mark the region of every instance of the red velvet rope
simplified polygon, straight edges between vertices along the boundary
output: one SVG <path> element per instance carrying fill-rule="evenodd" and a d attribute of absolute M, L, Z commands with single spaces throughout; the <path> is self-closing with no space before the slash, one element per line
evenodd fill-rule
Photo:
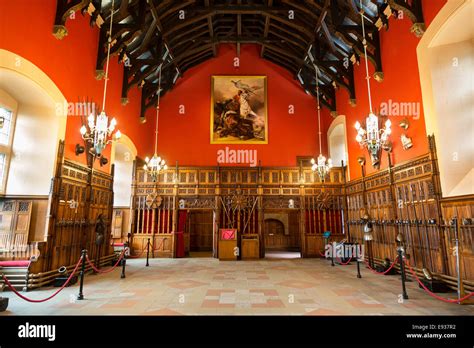
<path fill-rule="evenodd" d="M 373 273 L 382 275 L 386 274 L 393 268 L 396 263 L 398 259 L 398 255 L 397 257 L 391 265 L 387 270 L 383 272 L 379 272 L 372 268 L 365 258 L 364 257 L 364 261 L 368 267 Z"/>
<path fill-rule="evenodd" d="M 336 258 L 338 259 L 340 264 L 343 265 L 348 265 L 352 260 L 352 255 L 346 263 L 342 262 L 342 259 L 338 257 Z"/>
<path fill-rule="evenodd" d="M 158 251 L 160 251 L 160 247 L 161 248 L 163 244 L 165 239 L 162 239 L 161 243 L 158 247 L 158 248 L 153 250 L 153 252 Z"/>
<path fill-rule="evenodd" d="M 416 273 L 412 268 L 409 263 L 405 261 L 405 263 L 416 280 L 429 295 L 437 299 L 447 303 L 459 303 L 469 298 L 474 295 L 474 292 L 472 292 L 463 297 L 459 299 L 448 299 L 437 295 L 429 290 L 421 281 L 418 277 Z"/>
<path fill-rule="evenodd" d="M 143 254 L 147 248 L 148 244 L 147 242 L 147 244 L 137 256 L 129 256 L 129 258 L 140 258 Z M 159 246 L 157 246 L 159 247 L 150 251 L 152 252 L 160 251 L 160 249 L 164 242 L 164 240 L 163 238 Z"/>
<path fill-rule="evenodd" d="M 130 255 L 130 256 L 127 257 L 129 258 L 133 258 L 131 259 L 135 258 L 138 258 L 142 256 L 144 252 L 147 248 L 147 246 L 145 246 L 139 254 L 135 256 Z"/>
<path fill-rule="evenodd" d="M 101 270 L 95 267 L 95 266 L 90 260 L 87 254 L 86 255 L 86 259 L 88 263 L 95 272 L 99 273 L 104 274 L 108 273 L 112 271 L 118 266 L 119 262 L 123 259 L 126 248 L 121 253 L 119 258 L 114 266 L 113 266 L 109 269 L 105 270 Z"/>
<path fill-rule="evenodd" d="M 3 279 L 8 287 L 18 296 L 24 300 L 29 302 L 36 303 L 46 302 L 54 297 L 66 287 L 76 272 L 82 260 L 82 256 L 81 256 L 75 267 L 73 271 L 70 275 L 69 277 L 59 290 L 58 289 L 55 293 L 50 296 L 46 298 L 41 300 L 31 299 L 21 294 L 16 290 L 5 276 L 6 275 L 2 275 Z"/>

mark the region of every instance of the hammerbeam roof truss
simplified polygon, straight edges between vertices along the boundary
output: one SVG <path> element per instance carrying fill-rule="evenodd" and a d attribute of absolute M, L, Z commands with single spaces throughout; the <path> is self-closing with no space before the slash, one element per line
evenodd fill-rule
<path fill-rule="evenodd" d="M 142 89 L 141 113 L 140 118 L 145 121 L 145 110 L 156 105 L 158 74 L 160 68 L 162 73 L 162 95 L 172 88 L 179 77 L 192 67 L 206 60 L 216 56 L 218 43 L 232 43 L 236 45 L 236 55 L 240 55 L 240 45 L 247 43 L 259 44 L 261 48 L 261 57 L 277 64 L 290 71 L 308 93 L 316 96 L 315 66 L 319 67 L 321 103 L 336 114 L 335 89 L 342 87 L 349 92 L 351 104 L 356 102 L 353 71 L 353 65 L 358 64 L 363 53 L 360 0 L 185 0 L 181 1 L 165 0 L 116 0 L 113 21 L 111 56 L 117 55 L 125 67 L 122 88 L 122 102 L 126 104 L 129 89 L 136 86 Z M 393 15 L 399 17 L 401 12 L 413 21 L 412 32 L 422 36 L 424 29 L 421 0 L 362 0 L 362 8 L 364 12 L 367 35 L 368 58 L 375 67 L 375 80 L 384 80 L 380 53 L 379 30 L 388 28 L 388 19 Z M 103 78 L 107 47 L 107 39 L 111 16 L 111 0 L 58 0 L 53 35 L 60 39 L 67 35 L 65 24 L 72 11 L 79 10 L 90 15 L 92 25 L 100 27 L 100 35 L 95 76 Z"/>

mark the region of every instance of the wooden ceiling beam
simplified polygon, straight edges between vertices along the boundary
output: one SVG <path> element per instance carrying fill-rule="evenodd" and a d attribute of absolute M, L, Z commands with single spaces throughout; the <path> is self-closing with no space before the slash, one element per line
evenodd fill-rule
<path fill-rule="evenodd" d="M 265 40 L 268 36 L 270 27 L 270 21 L 271 19 L 267 16 L 265 14 L 265 18 L 264 31 L 263 37 Z M 265 48 L 265 44 L 262 44 L 260 55 L 262 57 L 264 56 Z M 270 7 L 273 5 L 273 0 L 267 0 L 267 6 Z"/>
<path fill-rule="evenodd" d="M 237 14 L 237 36 L 240 37 L 242 36 L 242 14 Z M 237 52 L 237 57 L 240 57 L 240 42 L 236 42 Z M 242 0 L 237 0 L 239 7 L 242 3 Z"/>
<path fill-rule="evenodd" d="M 169 67 L 169 65 L 178 63 L 183 59 L 188 56 L 199 53 L 200 51 L 208 49 L 212 49 L 212 43 L 210 43 L 205 45 L 201 45 L 192 49 L 186 50 L 179 55 L 175 57 L 174 58 L 172 62 L 164 65 L 164 69 Z"/>
<path fill-rule="evenodd" d="M 261 45 L 260 56 L 282 66 L 294 74 L 301 73 L 303 81 L 312 94 L 311 88 L 314 84 L 314 68 L 306 58 L 309 48 L 313 47 L 314 63 L 321 68 L 321 86 L 322 104 L 335 111 L 335 88 L 340 87 L 348 90 L 351 100 L 355 100 L 353 65 L 342 63 L 345 58 L 359 58 L 364 51 L 361 43 L 360 16 L 356 0 L 190 0 L 177 1 L 167 0 L 115 0 L 117 10 L 114 14 L 112 55 L 119 55 L 120 60 L 128 59 L 124 74 L 122 90 L 122 101 L 126 100 L 128 90 L 137 84 L 142 87 L 143 105 L 145 109 L 156 101 L 156 70 L 162 64 L 163 94 L 174 85 L 177 71 L 180 75 L 185 70 L 217 54 L 217 45 L 221 43 L 235 43 L 238 54 L 242 43 L 255 43 Z M 380 42 L 377 29 L 387 26 L 390 2 L 398 7 L 405 6 L 415 13 L 420 0 L 414 0 L 406 5 L 402 0 L 388 0 L 384 4 L 371 0 L 377 7 L 376 12 L 364 6 L 367 12 L 368 54 L 377 71 L 381 72 Z M 91 0 L 96 9 L 91 18 L 102 16 L 106 25 L 110 20 L 110 3 L 101 8 L 102 0 Z M 107 46 L 105 25 L 99 39 L 98 67 L 103 66 Z M 58 5 L 79 5 L 79 0 L 58 0 Z M 295 11 L 295 19 L 288 18 L 289 11 Z M 179 11 L 184 11 L 185 19 L 178 17 Z M 163 63 L 165 49 L 170 52 Z"/>
<path fill-rule="evenodd" d="M 418 37 L 422 37 L 426 30 L 426 26 L 424 22 L 424 19 L 422 5 L 422 0 L 412 0 L 411 2 L 399 0 L 388 0 L 388 4 L 394 9 L 398 11 L 402 11 L 408 15 L 413 24 L 410 30 L 413 33 Z"/>
<path fill-rule="evenodd" d="M 272 52 L 270 50 L 266 50 L 264 58 L 273 62 L 285 68 L 293 74 L 296 72 L 296 67 L 286 59 L 282 59 L 280 56 L 276 55 Z"/>
<path fill-rule="evenodd" d="M 56 11 L 53 27 L 52 33 L 55 38 L 61 40 L 68 35 L 68 31 L 65 25 L 67 20 L 71 14 L 79 10 L 85 9 L 89 5 L 89 0 L 75 0 L 71 1 L 67 0 L 57 0 Z"/>
<path fill-rule="evenodd" d="M 213 41 L 214 39 L 214 29 L 212 16 L 207 18 L 208 23 L 208 27 L 209 35 L 210 40 Z M 213 56 L 216 57 L 217 55 L 217 49 L 216 45 L 213 45 L 212 49 L 213 53 Z M 208 9 L 209 8 L 211 4 L 210 1 L 211 0 L 205 0 L 205 5 Z"/>
<path fill-rule="evenodd" d="M 196 65 L 212 57 L 213 56 L 211 51 L 207 52 L 203 52 L 205 53 L 199 57 L 189 61 L 183 64 L 183 71 L 187 70 Z"/>

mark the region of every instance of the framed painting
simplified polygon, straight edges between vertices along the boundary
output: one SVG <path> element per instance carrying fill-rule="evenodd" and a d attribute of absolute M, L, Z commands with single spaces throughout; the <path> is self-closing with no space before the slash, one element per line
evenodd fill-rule
<path fill-rule="evenodd" d="M 211 76 L 211 120 L 210 124 L 211 144 L 268 144 L 267 94 L 267 80 L 266 76 Z"/>

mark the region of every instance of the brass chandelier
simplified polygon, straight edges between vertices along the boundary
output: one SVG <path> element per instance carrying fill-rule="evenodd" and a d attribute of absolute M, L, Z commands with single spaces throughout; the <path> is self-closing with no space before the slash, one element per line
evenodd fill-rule
<path fill-rule="evenodd" d="M 314 64 L 316 79 L 317 104 L 318 123 L 318 127 L 319 145 L 320 153 L 317 160 L 311 158 L 312 170 L 313 172 L 317 172 L 322 182 L 324 182 L 327 175 L 332 167 L 332 159 L 326 159 L 326 157 L 322 155 L 321 130 L 320 117 L 321 119 L 321 111 L 319 91 L 319 71 L 318 67 Z"/>
<path fill-rule="evenodd" d="M 101 113 L 97 116 L 92 113 L 88 116 L 87 126 L 83 124 L 80 130 L 81 135 L 85 142 L 89 143 L 92 148 L 92 154 L 96 157 L 100 157 L 108 144 L 121 138 L 121 132 L 118 130 L 114 133 L 117 122 L 113 117 L 109 124 L 109 118 L 105 112 L 105 108 L 107 89 L 109 68 L 110 56 L 110 51 L 112 40 L 112 26 L 114 14 L 114 0 L 112 0 L 110 25 L 108 35 L 108 49 L 107 54 L 106 67 L 103 96 L 102 109 Z"/>
<path fill-rule="evenodd" d="M 155 135 L 155 141 L 154 154 L 150 160 L 147 156 L 145 159 L 145 163 L 143 168 L 147 173 L 151 175 L 153 182 L 156 182 L 160 173 L 168 168 L 164 159 L 157 155 L 158 133 L 158 126 L 160 106 L 161 82 L 162 73 L 162 69 L 163 63 L 158 67 L 159 73 L 158 79 L 157 100 L 156 114 Z"/>
<path fill-rule="evenodd" d="M 362 0 L 360 0 L 360 11 L 362 24 L 363 40 L 366 74 L 367 85 L 370 111 L 365 123 L 365 129 L 358 121 L 354 124 L 357 131 L 355 139 L 359 143 L 361 147 L 366 147 L 371 158 L 372 166 L 378 168 L 380 161 L 380 154 L 382 149 L 391 152 L 391 144 L 389 140 L 389 137 L 391 133 L 391 122 L 388 118 L 385 123 L 384 127 L 380 127 L 380 121 L 373 111 L 371 92 L 370 77 L 368 65 L 367 42 L 366 38 L 364 10 L 363 9 Z"/>

